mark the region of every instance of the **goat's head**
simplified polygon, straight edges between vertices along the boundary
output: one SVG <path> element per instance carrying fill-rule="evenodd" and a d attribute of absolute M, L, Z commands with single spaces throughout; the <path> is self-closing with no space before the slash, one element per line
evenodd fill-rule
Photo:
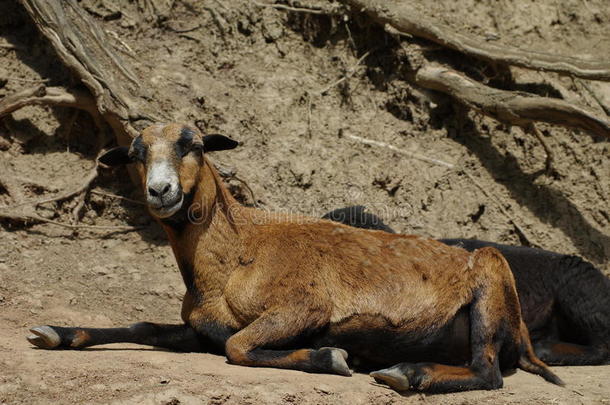
<path fill-rule="evenodd" d="M 99 157 L 99 161 L 108 166 L 114 166 L 131 163 L 135 164 L 141 180 L 143 190 L 149 209 L 154 216 L 164 218 L 171 216 L 181 208 L 184 201 L 184 195 L 192 192 L 199 179 L 200 169 L 204 163 L 203 153 L 211 151 L 233 149 L 239 144 L 235 141 L 222 135 L 211 135 L 203 136 L 198 129 L 187 125 L 173 123 L 153 125 L 143 130 L 141 134 L 133 140 L 130 147 L 119 147 L 111 149 Z"/>

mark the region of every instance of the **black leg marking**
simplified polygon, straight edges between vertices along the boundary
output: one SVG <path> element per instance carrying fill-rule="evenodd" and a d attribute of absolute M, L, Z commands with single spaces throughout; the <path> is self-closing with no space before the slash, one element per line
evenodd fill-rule
<path fill-rule="evenodd" d="M 97 345 L 113 343 L 131 343 L 162 347 L 179 351 L 203 351 L 204 347 L 196 333 L 189 325 L 167 325 L 142 322 L 123 328 L 90 328 L 43 326 L 36 327 L 31 329 L 32 334 L 27 339 L 35 346 L 45 349 L 78 349 Z"/>

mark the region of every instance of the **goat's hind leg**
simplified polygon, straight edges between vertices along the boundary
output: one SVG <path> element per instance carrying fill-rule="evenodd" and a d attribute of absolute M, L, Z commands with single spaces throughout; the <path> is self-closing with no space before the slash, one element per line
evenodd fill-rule
<path fill-rule="evenodd" d="M 561 365 L 565 366 L 576 365 L 597 365 L 610 361 L 610 353 L 607 347 L 603 343 L 599 343 L 588 345 L 581 345 L 567 342 L 546 340 L 537 342 L 533 345 L 537 356 L 549 365 Z"/>
<path fill-rule="evenodd" d="M 476 272 L 478 281 L 474 299 L 470 308 L 470 335 L 471 361 L 468 367 L 450 366 L 432 363 L 402 363 L 387 369 L 370 373 L 378 382 L 382 382 L 399 391 L 411 389 L 432 392 L 445 392 L 501 388 L 503 383 L 500 365 L 501 358 L 510 367 L 519 366 L 535 373 L 542 374 L 541 369 L 554 376 L 533 354 L 525 326 L 522 322 L 519 303 L 512 274 L 504 258 L 494 248 L 484 248 L 473 253 L 474 265 L 470 271 Z M 530 355 L 532 361 L 525 361 L 523 365 L 524 354 Z"/>
<path fill-rule="evenodd" d="M 139 322 L 128 327 L 112 328 L 88 328 L 74 327 L 40 326 L 30 329 L 31 334 L 27 338 L 30 343 L 42 349 L 78 349 L 96 345 L 115 343 L 131 343 L 154 346 L 180 351 L 202 351 L 203 349 L 195 330 L 186 324 L 176 325 L 157 324 L 145 322 Z"/>

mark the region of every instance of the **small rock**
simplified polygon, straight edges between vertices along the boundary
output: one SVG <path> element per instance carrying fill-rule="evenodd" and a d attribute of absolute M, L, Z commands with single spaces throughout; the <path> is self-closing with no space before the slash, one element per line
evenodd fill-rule
<path fill-rule="evenodd" d="M 164 385 L 167 384 L 169 384 L 170 380 L 169 378 L 161 378 L 159 382 Z"/>
<path fill-rule="evenodd" d="M 135 307 L 135 310 L 142 312 L 144 309 L 144 307 L 140 305 L 139 305 Z"/>
<path fill-rule="evenodd" d="M 314 387 L 314 390 L 319 393 L 323 395 L 330 395 L 332 392 L 329 386 L 321 385 L 320 386 Z"/>

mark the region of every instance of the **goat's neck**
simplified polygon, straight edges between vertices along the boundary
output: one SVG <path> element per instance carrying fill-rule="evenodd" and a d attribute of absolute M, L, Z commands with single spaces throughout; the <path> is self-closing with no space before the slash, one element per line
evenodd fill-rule
<path fill-rule="evenodd" d="M 199 173 L 198 181 L 192 193 L 185 201 L 184 212 L 177 215 L 178 221 L 161 221 L 169 239 L 183 278 L 187 288 L 195 288 L 195 279 L 201 277 L 204 272 L 215 272 L 205 276 L 206 280 L 217 279 L 220 284 L 229 274 L 221 274 L 230 271 L 231 266 L 214 266 L 202 263 L 203 249 L 210 256 L 227 263 L 234 262 L 240 253 L 240 229 L 248 222 L 247 208 L 243 207 L 234 199 L 223 185 L 220 176 L 210 161 L 204 158 L 204 163 Z"/>

